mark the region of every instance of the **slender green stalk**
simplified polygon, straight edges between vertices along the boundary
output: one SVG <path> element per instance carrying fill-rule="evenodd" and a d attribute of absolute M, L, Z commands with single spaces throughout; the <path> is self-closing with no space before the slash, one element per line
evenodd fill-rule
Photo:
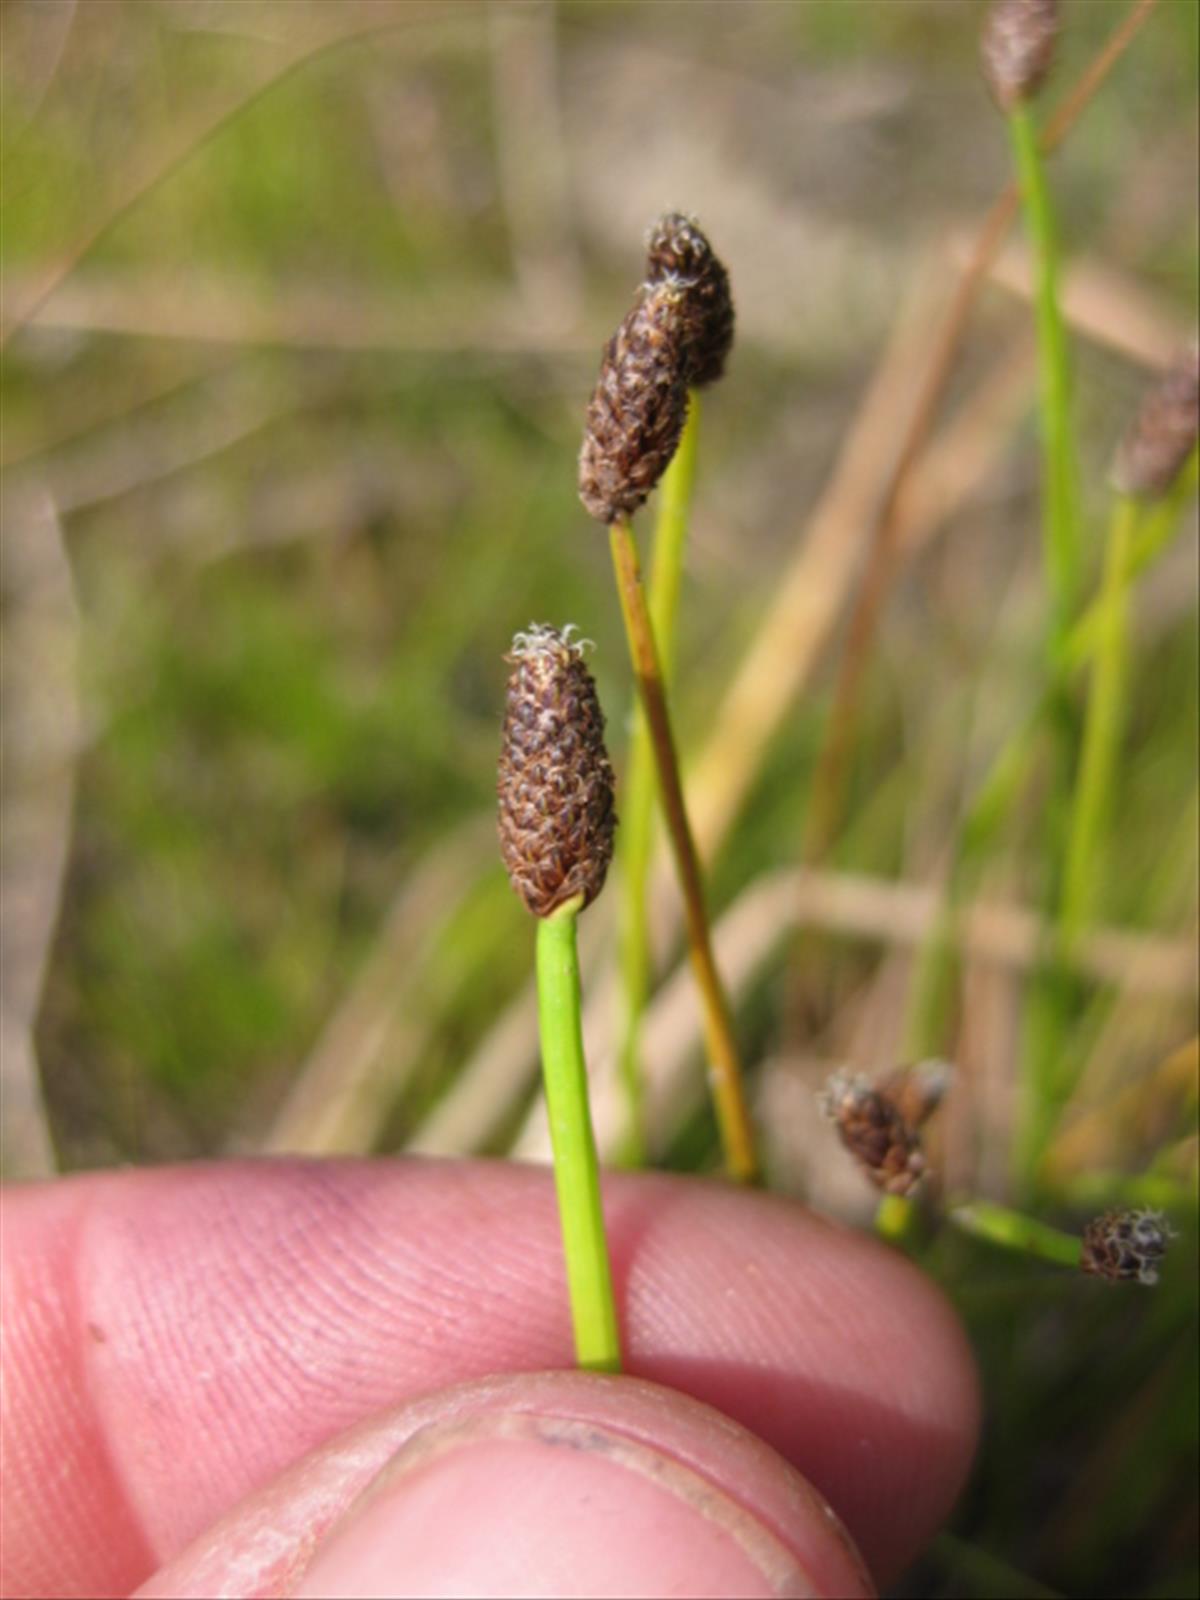
<path fill-rule="evenodd" d="M 1028 105 L 1019 103 L 1007 114 L 1025 221 L 1034 257 L 1036 319 L 1039 360 L 1040 419 L 1044 471 L 1043 551 L 1055 633 L 1061 636 L 1069 625 L 1080 586 L 1081 567 L 1077 485 L 1070 415 L 1070 380 L 1066 334 L 1060 308 L 1058 245 L 1052 205 L 1036 129 Z"/>
<path fill-rule="evenodd" d="M 700 393 L 694 389 L 689 392 L 688 414 L 678 448 L 661 481 L 647 600 L 665 682 L 670 685 L 674 667 L 676 626 L 692 497 L 695 479 L 701 408 Z"/>
<path fill-rule="evenodd" d="M 917 1218 L 917 1209 L 912 1199 L 905 1196 L 885 1195 L 878 1204 L 875 1220 L 875 1229 L 880 1236 L 896 1244 L 902 1244 L 912 1234 Z"/>
<path fill-rule="evenodd" d="M 1047 725 L 1056 695 L 1096 659 L 1106 610 L 1103 595 L 1094 599 L 1065 637 L 1050 677 L 1038 699 L 1000 749 L 977 790 L 956 837 L 943 911 L 922 949 L 914 979 L 905 1034 L 905 1054 L 915 1058 L 945 1049 L 945 1026 L 954 990 L 959 915 L 998 829 L 1017 803 Z M 1138 511 L 1127 545 L 1127 582 L 1132 583 L 1151 567 L 1183 524 L 1180 517 L 1200 478 L 1200 453 L 1195 452 L 1169 494 L 1158 504 Z"/>
<path fill-rule="evenodd" d="M 1002 1247 L 1020 1252 L 1067 1267 L 1079 1267 L 1081 1255 L 1081 1239 L 1005 1207 L 982 1200 L 952 1208 L 947 1213 L 948 1220 L 962 1231 Z"/>
<path fill-rule="evenodd" d="M 598 1163 L 589 1107 L 586 1068 L 583 1049 L 576 923 L 582 896 L 537 921 L 537 985 L 543 1073 L 554 1162 L 554 1168 L 578 1366 L 588 1370 L 617 1372 L 621 1366 L 618 1330 L 600 1192 Z"/>
<path fill-rule="evenodd" d="M 1200 477 L 1200 449 L 1194 449 L 1166 495 L 1158 502 L 1143 512 L 1131 554 L 1131 572 L 1136 577 L 1156 559 L 1177 531 L 1181 513 L 1188 501 L 1195 495 Z"/>
<path fill-rule="evenodd" d="M 619 954 L 624 1006 L 619 1062 L 629 1113 L 625 1156 L 630 1166 L 645 1164 L 644 1076 L 640 1044 L 641 1026 L 651 987 L 652 969 L 648 907 L 648 884 L 655 837 L 654 749 L 641 701 L 635 704 L 619 844 L 622 895 Z M 700 399 L 694 390 L 679 448 L 662 478 L 647 601 L 665 683 L 669 686 L 674 664 L 676 622 L 697 453 Z"/>
<path fill-rule="evenodd" d="M 1058 931 L 1063 950 L 1069 955 L 1095 904 L 1099 873 L 1099 849 L 1110 804 L 1120 739 L 1128 655 L 1128 627 L 1130 558 L 1138 511 L 1135 501 L 1120 496 L 1114 507 L 1106 554 L 1100 601 L 1101 614 L 1085 720 L 1080 768 L 1072 802 Z"/>
<path fill-rule="evenodd" d="M 738 1182 L 753 1183 L 758 1177 L 757 1154 L 729 1006 L 715 961 L 699 862 L 688 818 L 654 633 L 646 603 L 632 527 L 620 517 L 609 528 L 613 564 L 631 658 L 654 750 L 658 790 L 684 903 L 689 955 L 700 994 L 711 1085 L 727 1171 Z"/>
<path fill-rule="evenodd" d="M 1081 559 L 1076 471 L 1070 411 L 1070 383 L 1066 334 L 1060 308 L 1058 249 L 1052 204 L 1035 127 L 1028 105 L 1018 102 L 1007 116 L 1026 226 L 1034 260 L 1043 476 L 1043 556 L 1049 608 L 1044 667 L 1051 686 L 1046 715 L 1053 738 L 1054 761 L 1046 809 L 1045 849 L 1048 868 L 1045 895 L 1048 915 L 1057 920 L 1065 849 L 1065 811 L 1073 781 L 1077 739 L 1076 717 L 1057 669 L 1079 603 Z M 1055 1084 L 1065 1047 L 1065 1025 L 1071 1002 L 1071 988 L 1057 950 L 1051 949 L 1031 982 L 1024 1018 L 1021 1076 L 1021 1125 L 1015 1146 L 1020 1177 L 1026 1181 L 1034 1172 L 1051 1123 Z"/>

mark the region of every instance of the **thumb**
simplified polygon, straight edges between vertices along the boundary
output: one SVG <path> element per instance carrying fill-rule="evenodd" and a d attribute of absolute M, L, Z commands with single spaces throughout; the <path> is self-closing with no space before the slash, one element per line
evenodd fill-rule
<path fill-rule="evenodd" d="M 224 1518 L 138 1591 L 143 1596 L 284 1594 L 293 1596 L 536 1595 L 862 1596 L 874 1593 L 857 1553 L 824 1500 L 769 1447 L 715 1411 L 680 1394 L 638 1380 L 550 1372 L 494 1379 L 442 1392 L 352 1431 L 313 1454 Z"/>

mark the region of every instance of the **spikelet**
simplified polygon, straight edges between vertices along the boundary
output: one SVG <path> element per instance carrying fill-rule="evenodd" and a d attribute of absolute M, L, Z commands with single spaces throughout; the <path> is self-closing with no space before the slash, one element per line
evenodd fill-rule
<path fill-rule="evenodd" d="M 662 216 L 648 233 L 646 282 L 651 286 L 674 279 L 681 289 L 680 329 L 687 386 L 699 389 L 720 379 L 732 345 L 734 333 L 734 311 L 728 272 L 713 250 L 705 234 L 692 219 L 676 211 Z"/>
<path fill-rule="evenodd" d="M 874 1084 L 863 1075 L 834 1072 L 819 1098 L 822 1111 L 834 1123 L 842 1142 L 877 1188 L 890 1195 L 909 1196 L 917 1189 L 926 1173 L 928 1164 L 920 1140 L 919 1128 L 941 1101 L 950 1082 L 951 1069 L 943 1062 L 928 1062 L 892 1073 Z"/>
<path fill-rule="evenodd" d="M 1156 1211 L 1142 1209 L 1124 1212 L 1110 1211 L 1094 1219 L 1085 1228 L 1082 1240 L 1080 1268 L 1084 1273 L 1101 1277 L 1111 1281 L 1135 1280 L 1145 1285 L 1154 1285 L 1158 1280 L 1158 1267 L 1174 1234 L 1163 1215 Z"/>
<path fill-rule="evenodd" d="M 601 891 L 612 856 L 616 817 L 613 805 L 614 779 L 604 743 L 604 720 L 592 678 L 583 662 L 584 642 L 570 638 L 572 630 L 539 625 L 517 635 L 506 658 L 511 664 L 498 777 L 499 831 L 502 857 L 512 886 L 534 916 L 545 917 L 580 894 L 587 906 Z"/>
<path fill-rule="evenodd" d="M 1032 98 L 1041 86 L 1052 65 L 1058 28 L 1058 0 L 994 0 L 983 24 L 980 43 L 983 72 L 994 99 L 1001 110 L 1008 112 L 1017 104 Z"/>
<path fill-rule="evenodd" d="M 1147 394 L 1138 414 L 1118 447 L 1111 474 L 1114 487 L 1121 493 L 1140 498 L 1158 498 L 1167 492 L 1194 448 L 1200 431 L 1200 346 L 1195 346 L 1182 355 Z"/>
<path fill-rule="evenodd" d="M 645 287 L 605 350 L 595 390 L 588 406 L 579 464 L 579 494 L 589 514 L 606 524 L 631 514 L 643 504 L 675 453 L 686 416 L 687 388 L 680 334 L 681 289 L 673 278 Z"/>

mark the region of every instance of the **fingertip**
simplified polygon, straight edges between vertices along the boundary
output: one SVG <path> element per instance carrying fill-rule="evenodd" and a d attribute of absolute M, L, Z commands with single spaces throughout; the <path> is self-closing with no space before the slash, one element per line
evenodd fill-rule
<path fill-rule="evenodd" d="M 270 1592 L 306 1597 L 433 1595 L 472 1593 L 558 1595 L 862 1596 L 874 1593 L 860 1557 L 826 1503 L 789 1465 L 732 1421 L 687 1397 L 632 1379 L 548 1372 L 493 1380 L 446 1391 L 373 1421 L 324 1447 L 226 1518 L 139 1591 L 144 1598 Z"/>

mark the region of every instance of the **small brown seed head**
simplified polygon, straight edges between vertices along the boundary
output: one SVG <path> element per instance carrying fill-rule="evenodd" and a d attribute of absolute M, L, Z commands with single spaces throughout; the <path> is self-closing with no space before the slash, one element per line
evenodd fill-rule
<path fill-rule="evenodd" d="M 820 1097 L 822 1111 L 835 1125 L 843 1143 L 875 1185 L 889 1195 L 906 1196 L 915 1192 L 925 1175 L 928 1165 L 917 1129 L 942 1100 L 951 1073 L 944 1063 L 933 1062 L 891 1074 L 874 1084 L 864 1076 L 840 1072 L 833 1073 Z"/>
<path fill-rule="evenodd" d="M 984 75 L 994 99 L 1001 110 L 1007 112 L 1019 103 L 1031 99 L 1042 85 L 1052 65 L 1058 28 L 1058 0 L 995 0 L 985 18 L 981 34 L 981 56 Z"/>
<path fill-rule="evenodd" d="M 631 514 L 643 504 L 675 453 L 686 416 L 687 390 L 680 334 L 681 289 L 673 278 L 645 287 L 605 350 L 595 390 L 588 406 L 579 464 L 579 493 L 586 510 L 606 525 Z"/>
<path fill-rule="evenodd" d="M 1147 394 L 1139 412 L 1117 449 L 1111 474 L 1114 487 L 1123 494 L 1151 499 L 1165 495 L 1186 462 L 1200 436 L 1200 344 L 1182 355 Z"/>
<path fill-rule="evenodd" d="M 511 884 L 532 914 L 543 918 L 579 895 L 588 905 L 602 889 L 612 854 L 616 817 L 613 805 L 614 781 L 603 738 L 604 720 L 593 680 L 583 661 L 584 642 L 570 639 L 571 630 L 540 625 L 516 636 L 506 660 L 514 666 L 508 684 L 498 783 L 500 846 Z"/>
<path fill-rule="evenodd" d="M 1133 1280 L 1152 1286 L 1158 1279 L 1158 1267 L 1174 1234 L 1161 1213 L 1145 1209 L 1122 1212 L 1110 1211 L 1092 1220 L 1083 1232 L 1080 1265 L 1082 1272 L 1114 1281 Z"/>
<path fill-rule="evenodd" d="M 680 325 L 686 381 L 689 387 L 700 388 L 720 379 L 732 345 L 734 333 L 734 311 L 728 272 L 697 223 L 680 213 L 674 212 L 663 215 L 647 235 L 647 284 L 651 286 L 674 279 L 681 289 Z"/>

